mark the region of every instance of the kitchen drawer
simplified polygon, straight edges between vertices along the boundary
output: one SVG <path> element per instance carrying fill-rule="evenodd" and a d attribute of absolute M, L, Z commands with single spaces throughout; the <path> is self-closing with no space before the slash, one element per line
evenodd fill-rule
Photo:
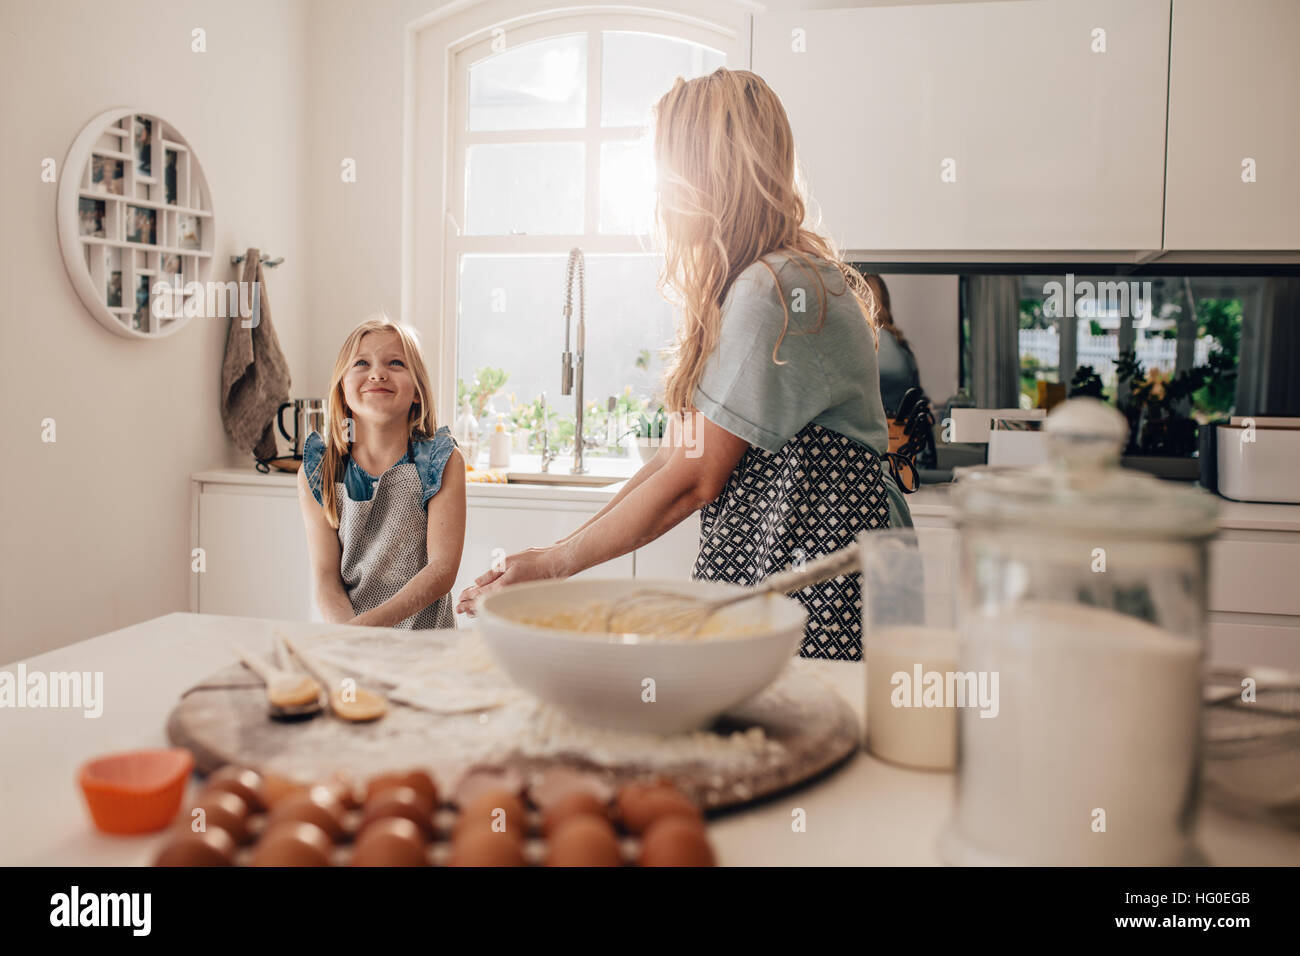
<path fill-rule="evenodd" d="M 1265 666 L 1279 668 L 1300 674 L 1300 617 L 1291 619 L 1258 616 L 1261 620 L 1257 624 L 1250 615 L 1225 615 L 1211 613 L 1208 630 L 1209 643 L 1207 658 L 1210 666 Z"/>
<path fill-rule="evenodd" d="M 1210 544 L 1209 597 L 1208 608 L 1212 611 L 1228 611 L 1255 614 L 1300 615 L 1300 541 L 1279 541 L 1225 537 L 1221 537 Z"/>

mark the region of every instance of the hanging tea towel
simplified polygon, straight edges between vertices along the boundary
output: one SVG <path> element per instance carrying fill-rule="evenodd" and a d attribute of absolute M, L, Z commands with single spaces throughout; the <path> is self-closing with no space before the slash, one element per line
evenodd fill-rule
<path fill-rule="evenodd" d="M 256 293 L 243 291 L 237 301 L 251 304 L 252 315 L 245 317 L 237 307 L 230 318 L 221 376 L 221 415 L 226 432 L 239 451 L 252 453 L 260 462 L 277 457 L 274 421 L 279 406 L 288 400 L 290 384 L 289 370 L 273 326 L 259 249 L 251 248 L 246 251 L 240 278 L 242 289 L 255 289 Z"/>

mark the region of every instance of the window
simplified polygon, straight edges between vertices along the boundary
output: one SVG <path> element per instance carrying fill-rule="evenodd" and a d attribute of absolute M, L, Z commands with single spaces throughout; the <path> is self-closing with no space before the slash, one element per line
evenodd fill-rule
<path fill-rule="evenodd" d="M 1244 304 L 1258 283 L 1255 279 L 1169 276 L 1133 279 L 1111 276 L 1070 276 L 1026 276 L 1021 279 L 1019 338 L 1021 405 L 1033 408 L 1038 401 L 1038 381 L 1078 386 L 1090 372 L 1100 382 L 1102 398 L 1114 404 L 1121 370 L 1121 343 L 1141 369 L 1141 378 L 1161 388 L 1181 373 L 1208 367 L 1227 374 L 1214 374 L 1190 395 L 1189 414 L 1202 423 L 1231 413 L 1234 401 L 1233 379 L 1239 358 Z M 1062 339 L 1073 325 L 1075 346 L 1072 359 Z"/>
<path fill-rule="evenodd" d="M 653 106 L 679 76 L 690 78 L 710 73 L 740 51 L 738 35 L 672 17 L 612 13 L 553 17 L 478 40 L 457 51 L 452 60 L 448 139 L 450 223 L 445 241 L 444 314 L 453 320 L 454 359 L 440 366 L 456 382 L 456 409 L 445 409 L 448 389 L 440 387 L 442 421 L 454 420 L 467 400 L 485 429 L 500 418 L 516 428 L 515 453 L 540 452 L 538 409 L 543 392 L 550 409 L 549 445 L 573 444 L 574 397 L 560 395 L 560 359 L 564 344 L 563 294 L 567 252 L 576 245 L 585 253 L 587 321 L 584 432 L 599 444 L 585 453 L 590 457 L 633 454 L 624 426 L 643 410 L 650 411 L 662 377 L 661 351 L 671 343 L 673 315 L 656 286 L 662 259 L 650 250 L 655 178 L 649 125 Z"/>

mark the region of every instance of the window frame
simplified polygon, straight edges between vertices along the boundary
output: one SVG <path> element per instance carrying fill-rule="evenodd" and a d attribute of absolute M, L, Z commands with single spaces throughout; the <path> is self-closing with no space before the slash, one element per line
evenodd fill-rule
<path fill-rule="evenodd" d="M 429 355 L 438 423 L 454 421 L 459 339 L 458 264 L 462 254 L 565 255 L 577 244 L 588 254 L 646 254 L 650 248 L 646 236 L 601 234 L 599 230 L 599 155 L 602 142 L 631 140 L 641 133 L 640 127 L 600 127 L 600 105 L 603 31 L 646 32 L 702 44 L 723 52 L 731 69 L 750 69 L 753 4 L 739 0 L 656 0 L 655 9 L 636 3 L 609 3 L 530 14 L 525 0 L 496 0 L 432 15 L 410 25 L 407 30 L 405 147 L 403 173 L 402 320 L 416 329 L 437 356 Z M 465 205 L 465 151 L 470 145 L 505 142 L 585 142 L 584 233 L 576 235 L 472 236 L 463 234 Z M 587 32 L 587 124 L 582 128 L 470 132 L 468 128 L 469 66 L 490 55 L 494 29 L 504 29 L 511 47 L 551 36 Z"/>

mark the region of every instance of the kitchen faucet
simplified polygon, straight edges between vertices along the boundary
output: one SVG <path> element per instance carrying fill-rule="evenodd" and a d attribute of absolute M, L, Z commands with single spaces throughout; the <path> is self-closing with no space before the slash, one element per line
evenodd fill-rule
<path fill-rule="evenodd" d="M 575 246 L 569 254 L 566 270 L 564 311 L 565 323 L 564 350 L 562 354 L 561 395 L 574 394 L 575 404 L 574 461 L 571 473 L 576 475 L 585 473 L 583 458 L 584 443 L 583 426 L 584 403 L 583 399 L 585 344 L 585 258 L 581 249 Z M 570 350 L 570 331 L 575 271 L 578 279 L 579 304 L 576 343 L 577 347 L 576 356 Z"/>

